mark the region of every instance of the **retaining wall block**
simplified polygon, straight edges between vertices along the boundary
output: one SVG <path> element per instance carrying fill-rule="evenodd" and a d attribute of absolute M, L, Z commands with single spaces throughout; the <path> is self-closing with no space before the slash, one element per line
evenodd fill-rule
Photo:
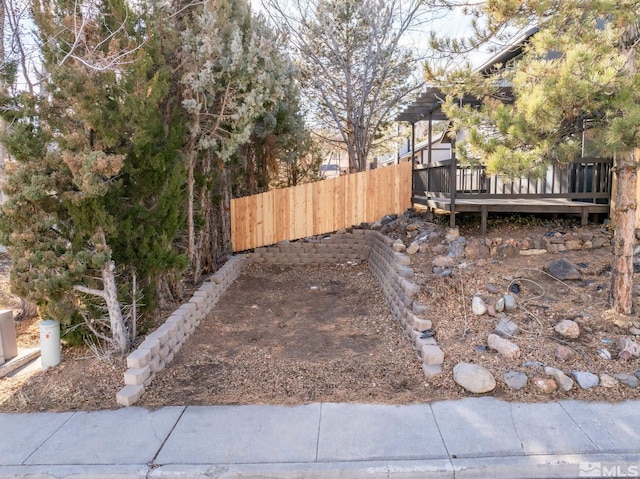
<path fill-rule="evenodd" d="M 415 315 L 416 314 L 410 311 L 406 314 L 409 320 L 416 330 L 423 331 L 427 329 L 431 329 L 433 325 L 431 320 Z"/>
<path fill-rule="evenodd" d="M 167 358 L 171 350 L 170 350 L 169 346 L 165 344 L 161 348 L 158 355 L 159 355 L 160 360 L 163 361 Z"/>
<path fill-rule="evenodd" d="M 160 327 L 148 335 L 147 336 L 145 340 L 145 341 L 151 339 L 156 339 L 159 341 L 160 345 L 166 344 L 170 335 L 171 334 L 170 329 L 166 328 L 160 329 Z"/>
<path fill-rule="evenodd" d="M 421 291 L 421 287 L 417 284 L 403 278 L 400 278 L 401 282 L 404 292 L 408 297 L 413 298 L 417 296 Z"/>
<path fill-rule="evenodd" d="M 207 307 L 208 303 L 208 300 L 206 296 L 193 296 L 189 299 L 189 303 L 197 305 L 196 306 L 197 310 L 201 310 Z"/>
<path fill-rule="evenodd" d="M 167 344 L 172 351 L 175 350 L 176 345 L 179 343 L 178 335 L 176 331 L 176 334 L 170 338 Z"/>
<path fill-rule="evenodd" d="M 159 326 L 156 330 L 156 332 L 166 331 L 168 334 L 167 333 L 167 338 L 163 341 L 160 342 L 164 342 L 164 344 L 168 344 L 172 337 L 174 337 L 180 327 L 181 326 L 177 323 L 166 323 L 166 322 Z"/>
<path fill-rule="evenodd" d="M 411 265 L 411 260 L 409 256 L 405 254 L 395 252 L 394 254 L 394 258 L 397 263 L 402 265 L 409 266 Z"/>
<path fill-rule="evenodd" d="M 428 312 L 430 308 L 429 307 L 428 305 L 420 302 L 414 301 L 412 307 L 412 309 L 415 314 L 420 315 Z"/>
<path fill-rule="evenodd" d="M 431 365 L 423 363 L 422 368 L 425 377 L 429 379 L 439 375 L 443 372 L 443 368 L 442 364 L 435 365 Z"/>
<path fill-rule="evenodd" d="M 156 373 L 160 372 L 165 369 L 166 365 L 167 365 L 166 361 L 158 357 L 158 365 L 154 373 Z"/>
<path fill-rule="evenodd" d="M 197 293 L 203 293 L 207 295 L 211 294 L 216 288 L 217 290 L 217 284 L 213 282 L 209 281 L 205 281 L 201 285 L 196 292 Z"/>
<path fill-rule="evenodd" d="M 437 342 L 434 337 L 422 338 L 419 334 L 414 340 L 415 349 L 422 352 L 422 348 L 427 345 L 432 346 L 437 346 Z"/>
<path fill-rule="evenodd" d="M 396 267 L 399 276 L 403 278 L 410 279 L 414 278 L 414 270 L 408 266 L 397 264 Z"/>
<path fill-rule="evenodd" d="M 412 325 L 406 324 L 404 330 L 405 334 L 410 338 L 411 338 L 411 334 L 413 330 L 414 329 L 410 326 Z"/>
<path fill-rule="evenodd" d="M 131 368 L 127 369 L 124 373 L 124 379 L 125 385 L 141 385 L 148 378 L 151 373 L 151 368 L 147 365 L 147 366 L 140 368 Z"/>
<path fill-rule="evenodd" d="M 132 368 L 139 368 L 144 367 L 148 365 L 152 357 L 152 352 L 148 349 L 142 349 L 138 348 L 132 352 L 127 356 L 127 367 Z"/>
<path fill-rule="evenodd" d="M 138 347 L 138 349 L 146 349 L 150 350 L 152 356 L 157 355 L 160 349 L 160 342 L 158 338 L 152 337 L 147 337 Z"/>
<path fill-rule="evenodd" d="M 182 329 L 179 329 L 175 336 L 177 340 L 178 344 L 182 342 L 185 337 L 186 333 L 185 334 L 185 329 L 181 328 Z"/>
<path fill-rule="evenodd" d="M 132 405 L 139 400 L 142 395 L 144 391 L 144 385 L 125 385 L 116 395 L 116 400 L 117 404 L 127 407 Z"/>
<path fill-rule="evenodd" d="M 152 372 L 148 378 L 147 378 L 143 384 L 145 388 L 148 388 L 156 377 L 156 373 Z"/>
<path fill-rule="evenodd" d="M 436 365 L 443 364 L 444 360 L 444 353 L 439 346 L 435 345 L 427 345 L 422 345 L 421 353 L 424 363 L 430 365 Z"/>
<path fill-rule="evenodd" d="M 160 359 L 158 355 L 154 355 L 151 359 L 149 363 L 150 370 L 154 373 L 158 371 L 160 363 Z"/>

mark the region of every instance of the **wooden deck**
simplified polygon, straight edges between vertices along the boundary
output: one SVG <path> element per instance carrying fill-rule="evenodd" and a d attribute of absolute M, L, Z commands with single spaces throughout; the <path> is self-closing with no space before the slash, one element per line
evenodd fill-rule
<path fill-rule="evenodd" d="M 431 209 L 448 211 L 450 215 L 450 225 L 455 227 L 455 213 L 480 213 L 482 234 L 486 234 L 488 213 L 529 213 L 574 214 L 580 216 L 582 224 L 587 224 L 591 215 L 608 215 L 610 210 L 611 180 L 611 159 L 589 159 L 583 158 L 569 164 L 550 168 L 545 177 L 525 177 L 514 179 L 504 178 L 497 175 L 487 175 L 481 166 L 461 166 L 450 160 L 417 167 L 413 171 L 413 203 L 424 205 Z"/>
<path fill-rule="evenodd" d="M 610 206 L 606 204 L 595 204 L 591 202 L 576 201 L 560 198 L 530 198 L 498 199 L 480 198 L 478 199 L 457 199 L 454 212 L 465 213 L 479 213 L 481 217 L 481 228 L 482 234 L 486 234 L 488 217 L 488 213 L 523 213 L 538 214 L 542 213 L 557 214 L 574 214 L 581 217 L 582 225 L 588 224 L 590 215 L 608 215 Z M 451 212 L 451 200 L 447 198 L 428 198 L 424 196 L 414 196 L 412 199 L 414 204 L 421 204 L 431 209 Z"/>

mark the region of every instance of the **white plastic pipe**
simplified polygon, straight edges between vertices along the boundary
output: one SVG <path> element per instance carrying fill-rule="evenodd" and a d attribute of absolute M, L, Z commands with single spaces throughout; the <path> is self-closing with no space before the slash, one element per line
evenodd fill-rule
<path fill-rule="evenodd" d="M 50 367 L 54 367 L 61 362 L 61 352 L 60 329 L 59 323 L 53 320 L 40 321 L 40 338 L 41 354 L 42 368 L 46 369 Z"/>

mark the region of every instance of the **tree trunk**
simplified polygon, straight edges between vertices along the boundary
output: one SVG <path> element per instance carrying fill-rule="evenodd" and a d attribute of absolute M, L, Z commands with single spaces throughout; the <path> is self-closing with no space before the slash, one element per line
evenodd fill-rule
<path fill-rule="evenodd" d="M 122 354 L 126 353 L 128 349 L 127 332 L 120 304 L 117 297 L 117 290 L 114 273 L 115 267 L 113 261 L 109 261 L 102 267 L 103 292 L 110 320 L 110 325 L 114 348 L 117 354 Z"/>
<path fill-rule="evenodd" d="M 614 234 L 612 280 L 610 297 L 613 309 L 620 314 L 630 315 L 632 311 L 633 263 L 633 255 L 635 239 L 636 199 L 636 184 L 637 176 L 635 155 L 633 150 L 617 160 L 616 175 L 617 180 L 613 220 L 615 227 Z"/>
<path fill-rule="evenodd" d="M 195 234 L 194 211 L 195 192 L 194 194 L 195 184 L 194 175 L 196 151 L 192 150 L 187 153 L 188 161 L 187 184 L 188 190 L 187 219 L 188 241 L 188 258 L 193 263 L 195 251 Z"/>

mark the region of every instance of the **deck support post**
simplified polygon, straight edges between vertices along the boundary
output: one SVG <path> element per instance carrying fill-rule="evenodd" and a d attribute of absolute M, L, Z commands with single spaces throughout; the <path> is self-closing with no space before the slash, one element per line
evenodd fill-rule
<path fill-rule="evenodd" d="M 589 215 L 589 211 L 588 207 L 582 207 L 581 210 L 581 225 L 584 226 L 588 225 Z"/>
<path fill-rule="evenodd" d="M 428 156 L 427 160 L 428 164 L 431 164 L 432 160 L 432 150 L 433 144 L 432 146 L 433 125 L 432 126 L 433 118 L 433 112 L 429 111 L 428 130 Z"/>
<path fill-rule="evenodd" d="M 482 204 L 484 205 L 481 205 L 481 236 L 485 236 L 487 231 L 488 213 L 488 207 L 486 204 Z"/>
<path fill-rule="evenodd" d="M 455 228 L 455 206 L 457 183 L 457 161 L 455 149 L 456 145 L 455 138 L 451 138 L 451 151 L 450 174 L 449 188 L 450 200 L 450 228 Z"/>

